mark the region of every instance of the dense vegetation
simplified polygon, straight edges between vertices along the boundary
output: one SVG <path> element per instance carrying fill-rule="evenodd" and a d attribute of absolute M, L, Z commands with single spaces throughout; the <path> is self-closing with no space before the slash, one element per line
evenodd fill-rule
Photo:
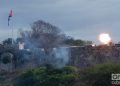
<path fill-rule="evenodd" d="M 21 74 L 21 76 L 17 77 L 16 82 L 14 85 L 15 86 L 89 86 L 87 85 L 92 86 L 114 86 L 110 83 L 112 82 L 111 78 L 111 74 L 114 73 L 120 73 L 120 64 L 106 63 L 107 64 L 103 64 L 95 65 L 95 66 L 84 69 L 79 70 L 79 68 L 68 66 L 60 69 L 56 68 L 48 67 L 42 67 L 30 70 L 27 71 Z"/>
<path fill-rule="evenodd" d="M 56 68 L 48 67 L 40 67 L 42 68 L 33 69 L 25 72 L 17 79 L 18 81 L 13 85 L 16 86 L 74 86 L 76 79 L 78 76 L 76 72 L 79 71 L 74 67 L 65 67 L 60 69 Z"/>
<path fill-rule="evenodd" d="M 79 46 L 92 45 L 93 44 L 92 41 L 87 41 L 79 39 L 77 39 L 69 38 L 65 40 L 65 44 L 73 46 Z"/>
<path fill-rule="evenodd" d="M 87 86 L 89 83 L 89 86 L 114 86 L 110 83 L 112 83 L 111 76 L 111 74 L 119 74 L 120 72 L 120 64 L 106 63 L 107 64 L 102 64 L 96 65 L 92 67 L 90 67 L 84 70 L 80 73 L 80 81 L 85 85 L 83 86 Z"/>

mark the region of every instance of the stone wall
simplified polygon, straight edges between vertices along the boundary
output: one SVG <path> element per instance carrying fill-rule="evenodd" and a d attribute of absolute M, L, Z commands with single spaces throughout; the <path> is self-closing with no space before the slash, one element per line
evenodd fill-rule
<path fill-rule="evenodd" d="M 54 58 L 55 55 L 51 53 L 48 55 L 46 55 L 46 54 L 43 50 L 39 49 L 32 50 L 32 54 L 27 54 L 26 55 L 25 50 L 21 51 L 21 52 L 19 51 L 18 51 L 19 53 L 16 54 L 17 57 L 19 57 L 17 63 L 17 68 L 25 68 L 31 66 L 29 67 L 33 67 L 41 65 L 47 64 L 51 63 L 49 64 L 64 66 L 64 64 L 68 63 L 69 64 L 67 65 L 72 65 L 78 67 L 83 68 L 94 65 L 95 64 L 100 64 L 108 62 L 112 62 L 119 63 L 120 61 L 120 47 L 110 46 L 102 46 L 90 47 L 92 46 L 84 47 L 79 47 L 75 46 L 77 47 L 62 47 L 66 49 L 61 49 L 57 52 L 58 54 L 57 58 Z M 0 62 L 0 70 L 2 69 L 6 69 L 8 70 L 13 69 L 14 66 L 13 63 L 9 64 L 5 64 L 5 65 Z M 70 53 L 68 54 L 67 54 L 67 50 Z M 61 57 L 59 53 L 63 54 L 61 55 Z M 20 53 L 22 52 L 23 52 L 24 53 Z M 64 53 L 65 51 L 66 53 Z M 68 58 L 68 62 L 67 61 Z"/>
<path fill-rule="evenodd" d="M 70 55 L 71 53 L 70 57 L 69 64 L 72 65 L 79 67 L 86 67 L 91 65 L 104 63 L 108 62 L 112 62 L 119 63 L 120 61 L 120 47 L 110 46 L 98 46 L 94 47 L 76 47 L 70 48 Z"/>

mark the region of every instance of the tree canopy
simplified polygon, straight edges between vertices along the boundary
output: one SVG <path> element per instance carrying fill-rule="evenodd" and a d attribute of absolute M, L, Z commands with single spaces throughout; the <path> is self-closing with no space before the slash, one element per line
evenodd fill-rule
<path fill-rule="evenodd" d="M 40 47 L 46 49 L 56 47 L 60 45 L 62 45 L 63 42 L 65 38 L 65 34 L 57 27 L 53 25 L 52 25 L 49 23 L 39 20 L 35 22 L 31 25 L 31 30 L 29 31 L 22 32 L 21 34 L 25 41 L 26 42 L 31 46 L 31 45 L 33 46 Z"/>
<path fill-rule="evenodd" d="M 65 40 L 65 44 L 73 46 L 79 46 L 92 45 L 92 41 L 87 41 L 79 39 L 69 38 Z"/>

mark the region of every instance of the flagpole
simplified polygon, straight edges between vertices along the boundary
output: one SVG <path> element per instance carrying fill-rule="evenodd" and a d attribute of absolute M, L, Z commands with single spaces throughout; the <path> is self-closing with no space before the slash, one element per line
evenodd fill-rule
<path fill-rule="evenodd" d="M 13 18 L 11 19 L 11 23 L 12 35 L 12 46 L 13 44 L 14 35 L 13 24 Z M 10 15 L 12 18 L 12 9 Z"/>
<path fill-rule="evenodd" d="M 8 27 L 11 27 L 12 33 L 11 33 L 12 45 L 13 43 L 13 37 L 14 39 L 13 30 L 13 23 L 14 22 L 10 21 L 12 16 L 12 10 L 11 10 L 9 15 L 8 18 Z"/>
<path fill-rule="evenodd" d="M 13 22 L 11 22 L 11 26 L 12 32 L 12 46 L 13 44 L 14 35 L 13 28 Z"/>

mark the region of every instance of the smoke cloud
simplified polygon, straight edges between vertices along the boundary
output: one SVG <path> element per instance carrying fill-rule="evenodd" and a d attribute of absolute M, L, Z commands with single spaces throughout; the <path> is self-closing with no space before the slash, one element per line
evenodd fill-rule
<path fill-rule="evenodd" d="M 39 66 L 49 64 L 55 67 L 56 67 L 60 68 L 66 66 L 64 65 L 68 64 L 69 60 L 69 50 L 70 52 L 69 48 L 62 47 L 60 44 L 59 47 L 51 48 L 48 49 L 46 53 L 46 50 L 44 48 L 40 48 L 36 45 L 38 45 L 38 42 L 34 41 L 34 42 L 29 40 L 29 38 L 27 37 L 25 37 L 24 42 L 25 49 L 30 51 L 31 53 L 31 55 L 25 55 L 25 56 L 24 58 L 30 61 L 30 63 L 31 61 L 33 65 Z M 40 43 L 39 44 L 40 46 Z"/>

